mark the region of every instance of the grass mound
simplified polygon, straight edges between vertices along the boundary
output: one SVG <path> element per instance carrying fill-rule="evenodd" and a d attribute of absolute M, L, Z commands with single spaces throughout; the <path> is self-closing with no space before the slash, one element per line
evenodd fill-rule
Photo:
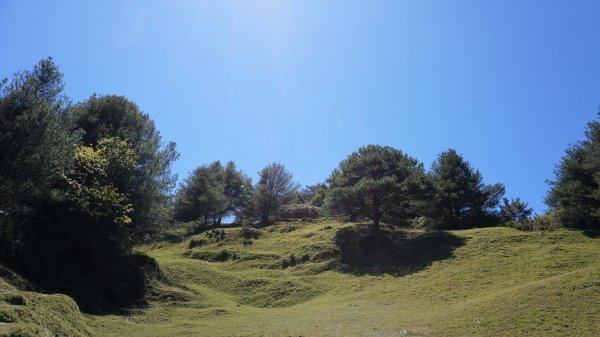
<path fill-rule="evenodd" d="M 32 337 L 45 336 L 70 337 L 91 336 L 92 334 L 86 320 L 81 314 L 77 305 L 72 299 L 64 295 L 58 294 L 49 295 L 20 290 L 0 277 L 0 336 L 9 336 L 13 337 L 28 336 Z M 18 278 L 14 275 L 12 279 Z"/>

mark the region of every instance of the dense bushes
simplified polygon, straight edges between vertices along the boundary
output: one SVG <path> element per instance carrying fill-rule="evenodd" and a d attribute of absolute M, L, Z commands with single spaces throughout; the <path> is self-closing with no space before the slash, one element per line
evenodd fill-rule
<path fill-rule="evenodd" d="M 312 205 L 306 204 L 291 204 L 287 205 L 282 205 L 279 213 L 279 216 L 283 218 L 302 219 L 304 218 L 309 219 L 315 219 L 320 217 L 320 208 Z"/>

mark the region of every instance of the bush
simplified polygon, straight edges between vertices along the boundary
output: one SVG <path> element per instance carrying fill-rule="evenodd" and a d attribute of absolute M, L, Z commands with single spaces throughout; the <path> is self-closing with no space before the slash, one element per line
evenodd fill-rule
<path fill-rule="evenodd" d="M 229 260 L 235 260 L 239 259 L 239 256 L 224 249 L 219 251 L 189 252 L 188 257 L 195 259 L 211 262 L 225 262 Z"/>
<path fill-rule="evenodd" d="M 304 254 L 300 259 L 300 263 L 305 263 L 309 261 L 310 259 L 309 255 L 308 254 Z"/>
<path fill-rule="evenodd" d="M 410 223 L 410 227 L 414 229 L 422 230 L 427 231 L 434 230 L 438 228 L 439 228 L 440 224 L 438 220 L 430 218 L 430 217 L 423 216 L 420 216 L 413 218 L 411 222 Z"/>
<path fill-rule="evenodd" d="M 521 222 L 511 221 L 504 224 L 509 227 L 524 231 L 530 231 L 553 230 L 563 227 L 560 220 L 560 215 L 558 211 L 550 211 L 546 213 L 541 215 L 537 215 L 531 220 L 526 220 Z"/>
<path fill-rule="evenodd" d="M 298 262 L 296 258 L 295 255 L 291 254 L 293 255 L 290 255 L 289 260 L 289 265 L 291 266 L 295 266 L 299 263 Z"/>
<path fill-rule="evenodd" d="M 203 239 L 192 239 L 191 241 L 190 239 L 189 248 L 191 249 L 193 248 L 202 246 L 205 242 Z"/>
<path fill-rule="evenodd" d="M 279 216 L 283 218 L 287 218 L 302 219 L 304 218 L 309 219 L 315 219 L 320 217 L 320 208 L 312 205 L 306 204 L 291 204 L 287 205 L 283 205 L 280 210 Z"/>
<path fill-rule="evenodd" d="M 281 265 L 282 269 L 287 269 L 285 268 L 296 266 L 296 265 L 306 263 L 310 261 L 310 258 L 308 254 L 303 255 L 299 260 L 295 255 L 291 254 L 288 259 L 284 259 L 281 261 Z"/>
<path fill-rule="evenodd" d="M 206 236 L 210 239 L 214 239 L 215 243 L 216 242 L 224 240 L 225 236 L 225 232 L 224 230 L 214 229 L 205 233 Z"/>
<path fill-rule="evenodd" d="M 16 316 L 12 313 L 8 311 L 4 310 L 0 310 L 0 323 L 14 323 L 17 321 Z"/>
<path fill-rule="evenodd" d="M 9 294 L 5 296 L 4 301 L 9 304 L 14 305 L 26 305 L 26 300 L 22 295 L 16 294 Z"/>

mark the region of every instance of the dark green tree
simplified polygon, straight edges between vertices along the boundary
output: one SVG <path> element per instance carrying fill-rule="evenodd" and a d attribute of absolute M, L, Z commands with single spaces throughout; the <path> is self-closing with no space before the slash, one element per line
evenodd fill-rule
<path fill-rule="evenodd" d="M 73 148 L 72 144 L 76 143 L 79 135 L 69 130 L 71 120 L 69 100 L 62 95 L 63 85 L 62 74 L 52 59 L 48 58 L 40 61 L 32 70 L 15 73 L 10 81 L 4 79 L 0 87 L 0 256 L 13 256 L 18 253 L 19 246 L 26 244 L 25 232 L 35 226 L 31 222 L 43 205 L 60 200 L 63 195 L 56 185 L 61 179 L 60 173 L 66 170 L 70 165 Z"/>
<path fill-rule="evenodd" d="M 299 191 L 299 194 L 304 202 L 314 206 L 321 207 L 324 205 L 327 192 L 327 185 L 323 183 L 318 183 L 313 185 L 308 185 Z"/>
<path fill-rule="evenodd" d="M 375 145 L 368 145 L 351 154 L 339 164 L 339 168 L 335 169 L 328 180 L 329 188 L 329 202 L 333 213 L 348 215 L 354 218 L 361 216 L 369 217 L 372 221 L 372 230 L 378 230 L 381 219 L 388 215 L 406 215 L 414 212 L 414 202 L 423 198 L 426 188 L 426 175 L 422 164 L 413 158 L 392 147 Z"/>
<path fill-rule="evenodd" d="M 500 184 L 488 185 L 484 184 L 482 175 L 467 161 L 453 149 L 441 153 L 431 167 L 431 175 L 436 187 L 436 212 L 443 222 L 445 226 L 452 227 L 467 225 L 484 225 L 489 224 L 490 218 L 494 218 L 494 211 L 504 193 L 504 186 Z"/>
<path fill-rule="evenodd" d="M 182 221 L 194 221 L 199 220 L 206 224 L 216 219 L 227 206 L 227 198 L 225 194 L 225 185 L 222 178 L 222 166 L 219 162 L 215 162 L 209 165 L 205 165 L 195 169 L 182 183 L 176 197 L 175 206 L 175 215 L 177 220 Z"/>
<path fill-rule="evenodd" d="M 262 225 L 267 225 L 277 217 L 279 209 L 283 205 L 290 203 L 293 199 L 295 193 L 298 189 L 299 185 L 293 182 L 293 178 L 291 173 L 287 171 L 283 165 L 278 163 L 273 163 L 263 168 L 259 174 L 259 181 L 255 188 L 253 199 L 253 210 L 257 218 Z"/>
<path fill-rule="evenodd" d="M 217 225 L 221 223 L 222 218 L 239 214 L 247 207 L 251 199 L 252 187 L 251 179 L 237 169 L 235 163 L 230 160 L 224 168 L 218 160 L 210 164 L 199 167 L 190 174 L 181 185 L 175 201 L 175 215 L 177 220 L 182 221 L 202 220 L 206 225 L 210 222 Z"/>
<path fill-rule="evenodd" d="M 527 203 L 523 201 L 519 198 L 509 200 L 508 198 L 503 198 L 502 202 L 499 206 L 499 213 L 502 219 L 507 222 L 511 221 L 515 222 L 522 223 L 530 219 L 533 212 L 533 209 L 529 207 Z"/>
<path fill-rule="evenodd" d="M 76 107 L 75 129 L 83 132 L 83 145 L 95 147 L 102 138 L 116 137 L 126 141 L 134 149 L 136 160 L 134 169 L 129 175 L 120 177 L 117 188 L 127 194 L 133 208 L 131 218 L 138 236 L 158 230 L 170 220 L 169 207 L 170 193 L 175 184 L 176 176 L 171 173 L 171 165 L 179 157 L 173 141 L 163 145 L 161 137 L 152 120 L 148 115 L 139 110 L 137 105 L 123 96 L 100 96 L 94 95 Z"/>
<path fill-rule="evenodd" d="M 232 216 L 236 216 L 236 221 L 243 217 L 246 211 L 250 207 L 253 191 L 252 179 L 245 174 L 241 170 L 237 170 L 235 162 L 229 161 L 225 166 L 223 171 L 224 193 L 227 199 L 227 204 L 225 208 L 221 213 L 217 221 L 220 224 L 222 217 Z"/>
<path fill-rule="evenodd" d="M 33 70 L 16 73 L 11 81 L 3 81 L 0 97 L 0 259 L 42 288 L 54 292 L 65 292 L 78 298 L 92 299 L 97 296 L 116 301 L 144 295 L 146 276 L 138 264 L 139 259 L 131 257 L 129 234 L 132 210 L 126 183 L 135 170 L 136 154 L 126 141 L 118 137 L 106 137 L 86 146 L 81 144 L 82 131 L 73 127 L 76 109 L 62 93 L 62 75 L 52 59 L 44 59 Z"/>
<path fill-rule="evenodd" d="M 600 228 L 600 121 L 590 121 L 587 126 L 585 134 L 585 139 L 574 144 L 567 149 L 565 155 L 555 169 L 555 179 L 549 182 L 550 188 L 545 201 L 558 215 L 564 226 L 578 228 Z"/>

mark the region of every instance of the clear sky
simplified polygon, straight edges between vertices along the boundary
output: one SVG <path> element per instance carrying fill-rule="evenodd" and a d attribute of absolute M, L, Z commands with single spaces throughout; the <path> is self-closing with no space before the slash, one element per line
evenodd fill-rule
<path fill-rule="evenodd" d="M 595 118 L 600 101 L 600 1 L 435 1 L 268 0 L 213 1 L 48 1 L 0 0 L 0 77 L 7 77 L 15 70 L 31 68 L 42 57 L 53 56 L 65 75 L 66 93 L 77 101 L 87 98 L 93 93 L 126 95 L 154 119 L 164 139 L 176 142 L 181 156 L 173 169 L 181 178 L 197 166 L 216 160 L 234 160 L 250 177 L 271 161 L 282 162 L 303 185 L 323 181 L 342 159 L 362 145 L 377 144 L 395 146 L 429 165 L 442 150 L 453 147 L 481 171 L 487 183 L 503 182 L 509 196 L 520 196 L 539 212 L 544 210 L 543 199 L 554 167 L 568 144 L 582 138 L 585 123 Z"/>

